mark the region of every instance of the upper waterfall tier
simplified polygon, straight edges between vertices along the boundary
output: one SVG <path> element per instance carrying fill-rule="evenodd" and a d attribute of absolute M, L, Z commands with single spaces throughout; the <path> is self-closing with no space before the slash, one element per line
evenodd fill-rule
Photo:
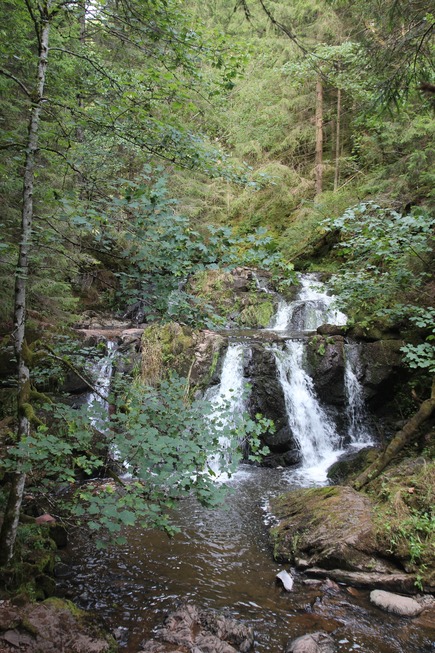
<path fill-rule="evenodd" d="M 272 331 L 306 331 L 315 330 L 321 325 L 327 323 L 335 325 L 345 325 L 347 321 L 346 315 L 334 307 L 335 298 L 327 294 L 325 287 L 314 274 L 299 275 L 301 287 L 295 300 L 289 303 L 283 300 L 279 302 L 278 310 L 269 327 Z"/>

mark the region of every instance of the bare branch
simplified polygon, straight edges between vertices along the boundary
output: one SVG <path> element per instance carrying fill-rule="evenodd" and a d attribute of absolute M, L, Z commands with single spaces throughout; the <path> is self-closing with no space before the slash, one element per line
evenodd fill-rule
<path fill-rule="evenodd" d="M 17 84 L 18 84 L 23 91 L 27 96 L 30 99 L 32 99 L 32 95 L 23 82 L 22 82 L 16 77 L 12 74 L 8 72 L 3 69 L 0 69 L 0 74 L 1 74 L 11 79 Z"/>

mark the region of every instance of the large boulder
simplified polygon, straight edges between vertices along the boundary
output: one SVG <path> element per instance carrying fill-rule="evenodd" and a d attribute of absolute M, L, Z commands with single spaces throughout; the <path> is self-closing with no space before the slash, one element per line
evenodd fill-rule
<path fill-rule="evenodd" d="M 337 406 L 342 406 L 346 403 L 344 340 L 343 336 L 339 335 L 332 337 L 317 334 L 310 339 L 307 354 L 308 370 L 313 380 L 315 390 L 319 398 L 326 404 L 331 404 Z"/>
<path fill-rule="evenodd" d="M 361 345 L 359 349 L 360 357 L 360 381 L 364 389 L 365 397 L 370 403 L 371 407 L 375 409 L 380 405 L 391 399 L 398 384 L 404 379 L 405 371 L 403 364 L 403 355 L 400 350 L 404 343 L 400 340 L 392 339 L 390 340 L 380 340 L 372 342 L 366 342 Z"/>
<path fill-rule="evenodd" d="M 379 608 L 384 610 L 401 616 L 414 617 L 418 615 L 423 611 L 424 607 L 418 603 L 415 599 L 390 592 L 376 589 L 370 593 L 370 601 Z"/>
<path fill-rule="evenodd" d="M 0 609 L 0 652 L 5 653 L 15 653 L 20 650 L 29 653 L 57 653 L 61 650 L 67 653 L 110 653 L 115 650 L 115 642 L 112 638 L 103 634 L 90 620 L 88 615 L 77 608 L 69 602 L 58 599 L 48 599 L 41 603 L 30 603 L 19 607 L 6 601 L 1 602 Z"/>
<path fill-rule="evenodd" d="M 308 634 L 297 638 L 288 644 L 285 649 L 285 653 L 334 653 L 336 649 L 334 641 L 330 635 L 322 631 Z"/>
<path fill-rule="evenodd" d="M 387 551 L 380 551 L 376 536 L 372 503 L 368 497 L 358 493 L 349 487 L 331 486 L 320 488 L 297 490 L 271 500 L 271 511 L 280 522 L 271 531 L 274 544 L 274 555 L 277 560 L 284 562 L 289 561 L 303 568 L 318 567 L 328 570 L 341 569 L 351 571 L 376 572 L 383 574 L 389 574 L 398 571 L 397 567 L 388 561 Z"/>

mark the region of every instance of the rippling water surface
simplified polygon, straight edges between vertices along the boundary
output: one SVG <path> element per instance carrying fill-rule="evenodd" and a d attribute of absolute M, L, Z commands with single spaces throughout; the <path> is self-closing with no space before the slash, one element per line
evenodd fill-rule
<path fill-rule="evenodd" d="M 268 538 L 266 503 L 269 496 L 291 489 L 288 472 L 243 466 L 231 482 L 232 490 L 222 510 L 207 510 L 190 500 L 181 502 L 173 519 L 182 531 L 171 539 L 157 531 L 129 530 L 127 546 L 107 552 L 96 551 L 90 542 L 79 537 L 71 542 L 71 552 L 66 552 L 73 572 L 67 581 L 61 581 L 59 589 L 77 602 L 81 607 L 97 611 L 109 628 L 122 633 L 122 650 L 128 653 L 137 653 L 141 643 L 151 635 L 153 628 L 161 623 L 166 613 L 173 610 L 180 601 L 189 600 L 203 607 L 222 609 L 255 627 L 257 653 L 281 653 L 288 639 L 323 628 L 333 633 L 338 653 L 357 651 L 364 653 L 425 653 L 433 650 L 433 629 L 423 620 L 408 620 L 381 612 L 370 606 L 367 591 L 352 590 L 352 594 L 345 588 L 305 585 L 303 576 L 296 576 L 295 591 L 287 594 L 275 581 L 275 574 L 287 567 L 274 563 Z"/>

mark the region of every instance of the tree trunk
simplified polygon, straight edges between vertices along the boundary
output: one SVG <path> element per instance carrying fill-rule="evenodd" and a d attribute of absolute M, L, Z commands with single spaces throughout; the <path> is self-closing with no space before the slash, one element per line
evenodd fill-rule
<path fill-rule="evenodd" d="M 316 196 L 322 192 L 323 182 L 323 87 L 321 78 L 318 76 L 316 84 L 316 111 L 315 120 L 316 134 L 315 157 L 315 192 Z"/>
<path fill-rule="evenodd" d="M 47 65 L 50 21 L 49 10 L 50 0 L 40 8 L 41 24 L 39 39 L 39 51 L 36 86 L 30 115 L 23 181 L 23 196 L 21 234 L 18 260 L 15 279 L 14 322 L 14 347 L 18 370 L 18 419 L 17 442 L 29 435 L 30 426 L 29 411 L 25 409 L 29 405 L 30 385 L 30 374 L 25 355 L 25 336 L 27 289 L 27 281 L 33 217 L 33 196 L 35 169 L 35 162 L 38 146 L 38 137 Z M 26 474 L 18 469 L 13 475 L 2 527 L 0 534 L 0 565 L 7 565 L 13 556 L 20 511 L 26 478 Z"/>
<path fill-rule="evenodd" d="M 339 182 L 339 171 L 340 149 L 341 144 L 340 141 L 341 117 L 341 90 L 340 87 L 337 91 L 337 102 L 336 125 L 336 132 L 335 155 L 335 162 L 334 185 L 334 191 L 337 191 Z"/>
<path fill-rule="evenodd" d="M 421 425 L 432 416 L 435 411 L 435 378 L 432 385 L 432 390 L 431 397 L 423 402 L 415 415 L 409 419 L 401 430 L 397 432 L 385 450 L 374 462 L 357 477 L 353 483 L 353 487 L 358 490 L 365 486 L 368 482 L 378 477 L 396 455 L 418 435 L 418 430 Z"/>

